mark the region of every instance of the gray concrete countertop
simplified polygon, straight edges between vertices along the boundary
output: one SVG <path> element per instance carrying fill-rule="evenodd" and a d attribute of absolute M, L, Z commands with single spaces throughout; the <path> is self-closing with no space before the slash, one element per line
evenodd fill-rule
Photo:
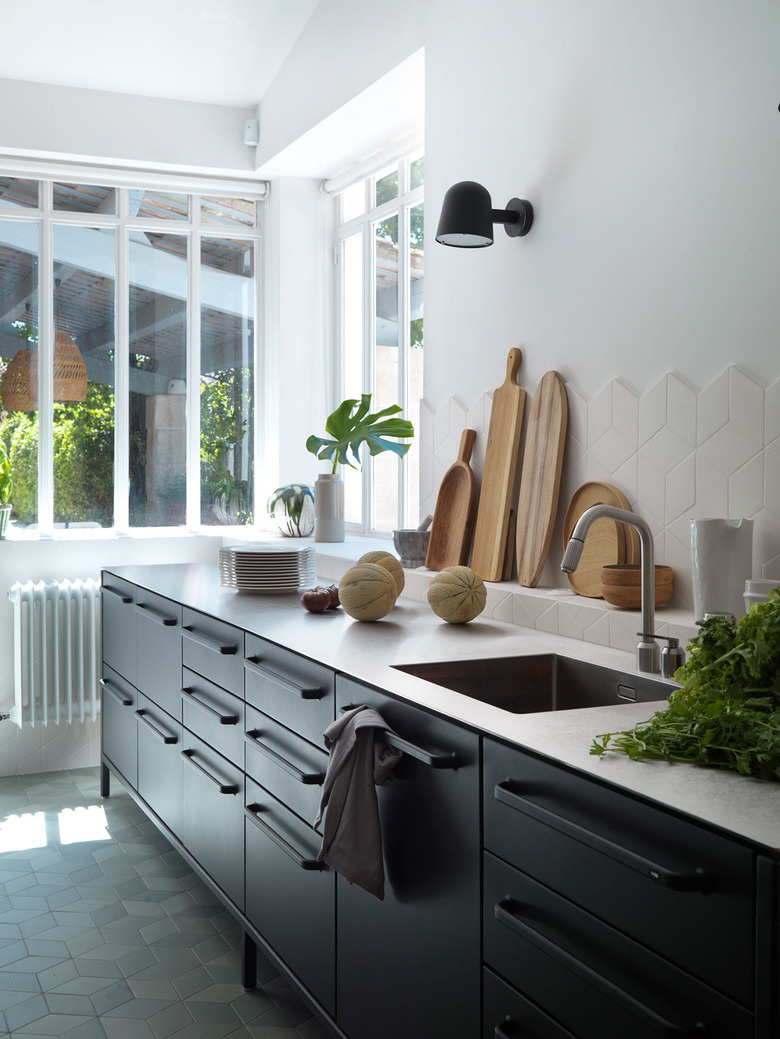
<path fill-rule="evenodd" d="M 375 623 L 355 622 L 341 610 L 311 615 L 301 607 L 298 595 L 254 595 L 220 587 L 215 564 L 109 567 L 109 572 L 156 593 L 268 639 L 408 701 L 484 733 L 512 743 L 771 850 L 780 851 L 780 784 L 741 776 L 737 773 L 662 762 L 633 762 L 621 754 L 591 755 L 589 751 L 595 735 L 628 729 L 664 707 L 662 702 L 515 715 L 397 670 L 392 665 L 551 653 L 557 653 L 631 673 L 636 669 L 632 654 L 479 617 L 468 625 L 449 625 L 439 620 L 426 605 L 401 598 L 387 617 Z"/>

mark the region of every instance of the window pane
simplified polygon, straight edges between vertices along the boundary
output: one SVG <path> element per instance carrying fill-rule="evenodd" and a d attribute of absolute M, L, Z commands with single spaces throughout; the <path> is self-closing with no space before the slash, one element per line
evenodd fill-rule
<path fill-rule="evenodd" d="M 37 408 L 38 274 L 38 223 L 0 222 L 0 354 L 2 410 L 0 417 L 0 436 L 8 452 L 13 472 L 12 518 L 21 525 L 36 524 L 38 517 L 38 414 Z"/>
<path fill-rule="evenodd" d="M 187 284 L 187 239 L 181 236 L 155 234 L 136 237 L 134 232 L 129 243 L 130 258 L 129 269 L 129 435 L 130 523 L 136 526 L 177 526 L 185 523 L 186 477 L 185 409 Z"/>
<path fill-rule="evenodd" d="M 116 214 L 115 188 L 76 184 L 54 183 L 53 188 L 53 206 L 55 210 L 88 213 Z"/>
<path fill-rule="evenodd" d="M 360 182 L 345 189 L 341 194 L 341 222 L 345 223 L 354 218 L 365 213 L 366 205 L 366 185 L 363 179 Z"/>
<path fill-rule="evenodd" d="M 204 223 L 231 225 L 235 227 L 254 227 L 256 223 L 256 201 L 247 199 L 212 197 L 203 197 L 201 201 L 201 218 Z"/>
<path fill-rule="evenodd" d="M 204 237 L 201 244 L 201 371 L 200 390 L 201 522 L 205 524 L 247 524 L 253 522 L 254 420 L 254 246 L 251 242 Z"/>
<path fill-rule="evenodd" d="M 0 206 L 11 207 L 28 207 L 37 208 L 39 203 L 39 188 L 38 181 L 7 177 L 0 177 Z"/>
<path fill-rule="evenodd" d="M 375 314 L 374 393 L 371 410 L 380 410 L 399 402 L 398 255 L 398 216 L 396 215 L 375 225 Z M 376 529 L 385 531 L 394 529 L 397 523 L 398 511 L 398 480 L 397 457 L 391 452 L 386 452 L 372 459 L 374 475 L 374 508 L 373 525 Z"/>
<path fill-rule="evenodd" d="M 409 350 L 407 368 L 408 387 L 407 392 L 407 416 L 415 427 L 415 438 L 402 464 L 406 466 L 406 484 L 407 488 L 405 526 L 414 528 L 423 517 L 419 515 L 419 437 L 420 403 L 423 397 L 423 308 L 424 286 L 424 209 L 423 204 L 410 208 L 409 237 Z"/>
<path fill-rule="evenodd" d="M 362 232 L 348 237 L 343 243 L 343 298 L 342 325 L 345 399 L 360 399 L 364 387 L 363 360 L 364 312 L 363 307 L 363 239 Z M 347 523 L 362 524 L 362 485 L 360 472 L 342 466 L 345 489 L 345 518 Z"/>
<path fill-rule="evenodd" d="M 410 162 L 410 186 L 412 190 L 420 186 L 424 183 L 424 155 Z"/>
<path fill-rule="evenodd" d="M 130 217 L 158 219 L 186 220 L 188 216 L 188 196 L 184 194 L 150 190 L 130 189 L 128 193 L 128 212 Z"/>
<path fill-rule="evenodd" d="M 398 198 L 399 188 L 399 182 L 398 167 L 394 166 L 389 172 L 377 176 L 375 187 L 375 205 L 378 206 L 393 199 Z"/>
<path fill-rule="evenodd" d="M 54 304 L 55 341 L 54 352 L 54 526 L 92 526 L 109 527 L 113 525 L 114 473 L 115 244 L 113 230 L 55 225 L 53 238 L 55 287 Z"/>

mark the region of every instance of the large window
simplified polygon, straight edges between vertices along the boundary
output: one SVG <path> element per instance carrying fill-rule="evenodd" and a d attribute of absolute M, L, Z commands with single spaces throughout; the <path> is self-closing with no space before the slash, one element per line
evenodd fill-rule
<path fill-rule="evenodd" d="M 419 431 L 419 407 L 422 396 L 424 248 L 423 203 L 424 160 L 420 153 L 399 160 L 345 188 L 336 197 L 337 214 L 338 312 L 338 341 L 341 375 L 341 397 L 359 398 L 361 393 L 372 392 L 374 411 L 397 403 Z M 369 533 L 386 533 L 400 527 L 416 526 L 419 521 L 419 445 L 417 435 L 407 455 L 400 460 L 391 451 L 364 460 L 362 473 L 345 470 L 346 520 L 353 529 Z"/>
<path fill-rule="evenodd" d="M 13 523 L 42 530 L 79 526 L 130 528 L 250 524 L 254 514 L 256 276 L 260 235 L 258 199 L 0 176 L 0 433 L 13 467 Z"/>

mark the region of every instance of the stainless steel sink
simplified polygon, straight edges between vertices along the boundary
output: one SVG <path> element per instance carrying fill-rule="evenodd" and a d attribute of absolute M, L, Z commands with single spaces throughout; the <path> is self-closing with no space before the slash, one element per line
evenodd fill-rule
<path fill-rule="evenodd" d="M 674 686 L 644 674 L 620 671 L 555 654 L 542 654 L 531 656 L 395 665 L 396 669 L 510 712 L 518 714 L 543 712 L 638 702 L 665 700 Z"/>

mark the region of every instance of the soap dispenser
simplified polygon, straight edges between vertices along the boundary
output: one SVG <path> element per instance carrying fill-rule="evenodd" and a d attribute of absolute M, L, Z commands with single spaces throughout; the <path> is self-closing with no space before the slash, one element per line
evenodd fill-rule
<path fill-rule="evenodd" d="M 668 644 L 662 647 L 660 655 L 661 671 L 663 677 L 672 678 L 679 667 L 685 663 L 686 657 L 685 650 L 679 646 L 679 638 L 657 635 L 655 637 L 660 639 L 664 639 Z"/>

